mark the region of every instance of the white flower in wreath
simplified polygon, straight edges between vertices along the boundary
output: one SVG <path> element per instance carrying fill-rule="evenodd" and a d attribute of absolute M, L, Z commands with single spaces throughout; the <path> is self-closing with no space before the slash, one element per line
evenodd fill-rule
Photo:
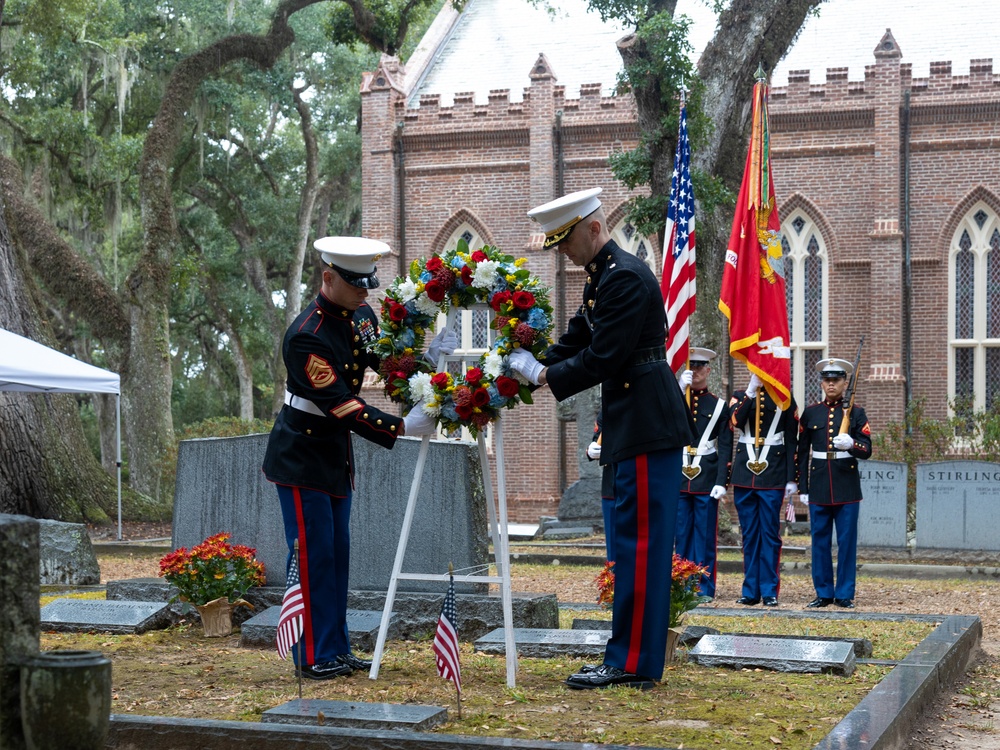
<path fill-rule="evenodd" d="M 472 287 L 483 289 L 491 289 L 496 282 L 499 263 L 492 261 L 480 261 L 476 266 L 473 276 L 472 283 Z"/>
<path fill-rule="evenodd" d="M 413 280 L 407 278 L 398 284 L 399 301 L 403 304 L 416 298 L 417 293 L 416 284 Z"/>
<path fill-rule="evenodd" d="M 416 297 L 415 304 L 417 311 L 424 315 L 435 316 L 439 311 L 439 305 L 428 297 L 426 294 L 422 294 Z"/>
<path fill-rule="evenodd" d="M 432 376 L 429 373 L 417 372 L 408 379 L 412 401 L 418 403 L 424 401 L 429 397 L 434 398 L 434 391 L 430 381 Z"/>
<path fill-rule="evenodd" d="M 421 408 L 426 415 L 435 419 L 441 414 L 441 404 L 432 393 L 425 401 L 421 403 Z"/>
<path fill-rule="evenodd" d="M 486 354 L 483 359 L 482 368 L 485 375 L 494 380 L 504 372 L 504 367 L 503 358 L 497 350 L 493 349 Z"/>

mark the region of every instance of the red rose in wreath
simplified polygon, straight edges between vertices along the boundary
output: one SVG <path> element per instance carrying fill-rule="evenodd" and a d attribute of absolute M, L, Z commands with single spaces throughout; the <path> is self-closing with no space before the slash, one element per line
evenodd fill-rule
<path fill-rule="evenodd" d="M 456 412 L 461 419 L 466 420 L 470 419 L 473 413 L 473 408 L 471 404 L 465 405 L 460 405 L 456 404 Z"/>
<path fill-rule="evenodd" d="M 478 386 L 482 380 L 483 374 L 481 369 L 477 367 L 467 369 L 465 380 L 468 385 L 472 387 Z"/>
<path fill-rule="evenodd" d="M 464 265 L 460 272 L 460 276 L 463 283 L 467 286 L 472 285 L 473 276 L 472 271 L 468 265 Z"/>
<path fill-rule="evenodd" d="M 502 291 L 494 295 L 490 301 L 490 305 L 495 311 L 499 312 L 502 304 L 509 302 L 511 299 L 511 294 L 507 291 Z"/>
<path fill-rule="evenodd" d="M 446 288 L 438 281 L 433 279 L 425 284 L 425 291 L 429 299 L 437 303 L 443 301 L 446 295 Z"/>
<path fill-rule="evenodd" d="M 489 260 L 488 257 L 482 250 L 475 250 L 471 255 L 471 260 L 477 263 Z"/>
<path fill-rule="evenodd" d="M 502 397 L 509 398 L 519 394 L 519 385 L 517 381 L 512 378 L 505 376 L 499 376 L 495 382 L 498 392 Z"/>
<path fill-rule="evenodd" d="M 426 269 L 432 273 L 442 268 L 444 264 L 439 255 L 433 255 L 427 260 L 426 265 Z"/>
<path fill-rule="evenodd" d="M 483 407 L 490 403 L 490 396 L 488 391 L 484 388 L 478 388 L 473 392 L 473 396 L 472 400 L 475 407 Z"/>
<path fill-rule="evenodd" d="M 438 373 L 431 377 L 431 384 L 437 388 L 443 389 L 447 387 L 449 378 L 447 373 L 442 372 Z"/>
<path fill-rule="evenodd" d="M 529 310 L 535 305 L 535 297 L 531 292 L 523 291 L 518 291 L 513 294 L 513 301 L 514 307 L 520 310 Z"/>
<path fill-rule="evenodd" d="M 404 320 L 408 314 L 408 311 L 405 306 L 396 302 L 392 302 L 390 305 L 389 316 L 392 321 L 396 322 L 400 322 Z"/>

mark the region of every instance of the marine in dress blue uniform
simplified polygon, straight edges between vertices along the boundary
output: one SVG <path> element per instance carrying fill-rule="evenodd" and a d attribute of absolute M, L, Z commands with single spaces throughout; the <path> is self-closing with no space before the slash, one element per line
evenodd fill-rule
<path fill-rule="evenodd" d="M 287 375 L 285 402 L 270 433 L 263 464 L 266 478 L 277 485 L 290 561 L 298 539 L 299 569 L 305 609 L 303 635 L 292 651 L 299 675 L 315 679 L 326 679 L 370 668 L 371 663 L 352 655 L 346 619 L 350 549 L 349 523 L 354 473 L 351 432 L 389 449 L 405 431 L 403 419 L 368 405 L 359 396 L 365 368 L 378 368 L 378 359 L 366 348 L 380 336 L 377 316 L 364 300 L 368 289 L 378 287 L 374 261 L 389 248 L 383 243 L 361 238 L 322 237 L 313 244 L 323 258 L 323 285 L 318 295 L 302 311 L 287 330 L 281 348 Z M 426 421 L 418 419 L 411 435 L 427 428 Z"/>
<path fill-rule="evenodd" d="M 601 495 L 602 515 L 604 526 L 606 549 L 606 561 L 614 562 L 615 536 L 615 515 L 614 476 L 613 467 L 605 464 L 602 469 Z M 589 460 L 600 460 L 602 449 L 602 415 L 599 411 L 595 423 L 592 441 L 586 452 Z"/>
<path fill-rule="evenodd" d="M 850 407 L 847 432 L 841 432 L 844 414 L 849 407 L 844 400 L 848 379 L 853 372 L 853 365 L 844 359 L 823 359 L 815 365 L 821 376 L 825 399 L 804 409 L 801 419 L 798 452 L 801 500 L 809 505 L 812 546 L 812 574 L 816 597 L 807 607 L 816 608 L 833 605 L 853 609 L 856 590 L 856 564 L 858 512 L 862 494 L 858 461 L 870 458 L 872 454 L 871 431 L 864 409 L 855 405 Z M 835 530 L 837 541 L 837 567 L 835 581 L 832 559 L 832 541 Z"/>
<path fill-rule="evenodd" d="M 741 596 L 736 602 L 748 606 L 762 602 L 766 606 L 777 606 L 780 589 L 780 556 L 782 543 L 780 533 L 780 511 L 783 500 L 797 492 L 796 448 L 798 433 L 797 408 L 793 398 L 787 410 L 781 410 L 763 387 L 758 377 L 754 375 L 746 391 L 737 391 L 730 400 L 730 427 L 735 441 L 736 430 L 740 433 L 734 458 L 727 472 L 733 491 L 741 531 L 744 572 Z"/>
<path fill-rule="evenodd" d="M 700 347 L 691 347 L 689 355 L 689 369 L 682 372 L 679 381 L 683 388 L 690 388 L 688 399 L 696 431 L 695 442 L 685 447 L 682 453 L 681 477 L 674 551 L 680 556 L 696 563 L 706 569 L 699 582 L 699 594 L 714 598 L 716 586 L 718 520 L 719 497 L 725 493 L 725 486 L 719 486 L 720 455 L 730 456 L 732 449 L 732 432 L 726 428 L 729 417 L 727 401 L 708 391 L 707 383 L 711 368 L 711 361 L 718 355 L 712 350 Z"/>
<path fill-rule="evenodd" d="M 510 365 L 531 383 L 548 385 L 558 401 L 598 384 L 602 386 L 603 433 L 601 463 L 614 466 L 615 496 L 615 589 L 612 629 L 603 664 L 570 676 L 566 681 L 569 688 L 601 688 L 619 684 L 648 689 L 662 677 L 667 637 L 669 594 L 681 448 L 693 441 L 693 426 L 677 382 L 665 361 L 666 322 L 658 281 L 644 263 L 612 242 L 596 189 L 574 193 L 529 211 L 529 215 L 541 224 L 547 247 L 558 246 L 560 252 L 587 272 L 582 304 L 564 333 L 539 362 L 521 348 L 511 354 Z"/>

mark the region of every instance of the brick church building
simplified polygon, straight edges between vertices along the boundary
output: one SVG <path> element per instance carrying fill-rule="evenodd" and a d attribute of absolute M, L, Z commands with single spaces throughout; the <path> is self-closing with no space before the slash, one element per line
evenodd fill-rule
<path fill-rule="evenodd" d="M 787 70 L 787 84 L 771 89 L 772 164 L 782 228 L 793 355 L 793 389 L 800 406 L 820 397 L 811 364 L 825 356 L 853 357 L 859 336 L 866 336 L 864 365 L 859 374 L 859 402 L 866 407 L 874 430 L 903 418 L 907 402 L 923 398 L 929 417 L 945 418 L 955 399 L 967 399 L 978 409 L 991 408 L 1000 397 L 1000 78 L 989 59 L 971 59 L 967 74 L 953 75 L 951 62 L 930 62 L 927 77 L 916 77 L 891 31 L 872 31 L 862 80 L 850 80 L 847 67 L 826 67 L 824 82 L 812 84 L 810 70 Z M 471 245 L 491 244 L 529 260 L 529 268 L 549 285 L 559 322 L 576 311 L 583 285 L 582 272 L 546 250 L 525 211 L 564 193 L 599 185 L 614 239 L 659 272 L 662 262 L 660 238 L 639 236 L 624 217 L 629 192 L 610 175 L 608 155 L 635 146 L 638 136 L 633 99 L 613 94 L 619 62 L 613 42 L 625 33 L 574 13 L 552 20 L 531 7 L 510 13 L 510 0 L 471 0 L 461 15 L 446 5 L 407 64 L 386 56 L 362 82 L 363 235 L 388 242 L 394 255 L 380 262 L 383 279 L 402 274 L 412 259 L 448 249 L 464 237 Z M 520 406 L 502 421 L 511 519 L 529 521 L 555 513 L 564 487 L 578 477 L 578 431 L 543 388 L 532 406 Z M 486 344 L 485 316 L 468 315 L 461 345 L 472 354 Z M 507 88 L 491 88 L 491 72 L 524 82 L 517 97 Z M 581 54 L 583 34 L 594 54 Z M 585 404 L 576 410 L 589 421 Z"/>

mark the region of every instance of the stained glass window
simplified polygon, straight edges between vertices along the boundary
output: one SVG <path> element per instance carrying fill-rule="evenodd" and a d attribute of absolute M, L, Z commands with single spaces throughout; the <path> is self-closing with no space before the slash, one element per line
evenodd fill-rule
<path fill-rule="evenodd" d="M 804 319 L 805 323 L 804 340 L 811 341 L 822 341 L 823 275 L 822 260 L 819 256 L 819 245 L 815 233 L 810 237 L 807 249 L 807 255 L 803 262 L 804 268 L 803 278 L 804 284 Z"/>
<path fill-rule="evenodd" d="M 973 217 L 979 229 L 983 229 L 986 222 L 989 217 L 987 213 L 983 209 L 979 209 Z"/>
<path fill-rule="evenodd" d="M 484 310 L 474 310 L 472 321 L 472 348 L 485 349 L 489 347 L 488 335 L 489 331 L 488 327 L 489 321 L 488 311 Z"/>
<path fill-rule="evenodd" d="M 993 230 L 986 257 L 986 267 L 987 271 L 986 286 L 986 338 L 1000 338 L 1000 229 Z"/>
<path fill-rule="evenodd" d="M 471 246 L 472 242 L 473 242 L 474 236 L 472 232 L 466 229 L 461 235 L 461 239 L 465 240 L 465 242 Z"/>
<path fill-rule="evenodd" d="M 794 284 L 794 261 L 791 255 L 791 249 L 787 239 L 783 234 L 781 241 L 783 252 L 783 261 L 786 298 L 786 309 L 789 320 L 789 329 L 794 333 L 793 317 L 794 309 L 794 296 L 793 292 Z"/>
<path fill-rule="evenodd" d="M 985 389 L 985 407 L 987 411 L 991 411 L 995 408 L 1000 407 L 1000 347 L 990 347 L 985 349 L 986 356 Z"/>
<path fill-rule="evenodd" d="M 810 218 L 799 210 L 790 214 L 783 228 L 781 239 L 786 298 L 792 354 L 792 378 L 793 394 L 798 404 L 814 403 L 820 396 L 813 367 L 816 362 L 826 356 L 825 301 L 826 255 L 824 238 Z"/>
<path fill-rule="evenodd" d="M 791 223 L 797 234 L 801 234 L 802 230 L 805 225 L 805 221 L 802 216 L 797 216 Z"/>

